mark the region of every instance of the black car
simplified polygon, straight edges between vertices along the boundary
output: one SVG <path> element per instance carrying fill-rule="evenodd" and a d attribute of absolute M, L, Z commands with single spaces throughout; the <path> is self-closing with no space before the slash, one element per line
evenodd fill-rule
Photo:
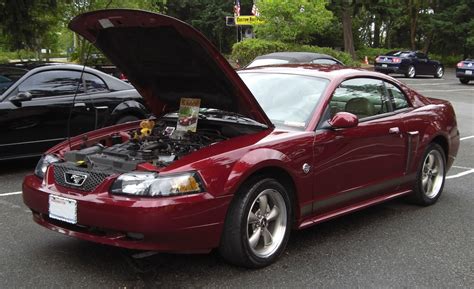
<path fill-rule="evenodd" d="M 444 73 L 444 66 L 438 61 L 429 59 L 427 55 L 418 51 L 392 51 L 385 55 L 379 56 L 375 59 L 374 70 L 380 72 L 388 74 L 391 73 L 398 73 L 403 74 L 407 77 L 412 78 L 418 75 L 432 75 L 436 78 L 441 78 Z"/>
<path fill-rule="evenodd" d="M 468 84 L 470 80 L 474 80 L 474 59 L 467 59 L 463 61 L 460 61 L 457 65 L 456 71 L 456 75 L 459 79 L 462 84 Z"/>
<path fill-rule="evenodd" d="M 47 64 L 43 63 L 27 64 L 16 64 L 0 65 L 0 134 L 0 160 L 38 156 L 53 145 L 71 136 L 83 133 L 104 126 L 136 120 L 147 117 L 148 113 L 138 92 L 130 85 L 112 76 L 91 68 L 70 64 Z"/>
<path fill-rule="evenodd" d="M 341 61 L 331 56 L 325 54 L 306 52 L 276 52 L 256 57 L 251 63 L 247 65 L 247 68 L 259 66 L 271 65 L 280 64 L 312 64 L 335 65 L 344 65 Z"/>

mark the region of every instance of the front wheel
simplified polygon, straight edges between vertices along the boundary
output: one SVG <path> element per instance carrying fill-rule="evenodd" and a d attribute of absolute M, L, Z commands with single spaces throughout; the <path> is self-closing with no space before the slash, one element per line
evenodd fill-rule
<path fill-rule="evenodd" d="M 266 266 L 272 263 L 281 255 L 285 248 L 289 238 L 291 225 L 292 210 L 291 203 L 287 190 L 277 180 L 270 178 L 265 178 L 246 183 L 237 194 L 230 206 L 227 216 L 219 250 L 224 259 L 233 264 L 250 268 L 258 268 Z"/>
<path fill-rule="evenodd" d="M 416 70 L 414 66 L 412 65 L 411 64 L 408 68 L 406 73 L 405 74 L 406 77 L 410 78 L 414 78 L 416 74 Z"/>
<path fill-rule="evenodd" d="M 439 66 L 436 71 L 435 75 L 433 76 L 436 78 L 441 78 L 444 74 L 444 70 L 442 66 Z"/>
<path fill-rule="evenodd" d="M 468 84 L 469 83 L 469 79 L 461 78 L 459 79 L 462 84 Z"/>
<path fill-rule="evenodd" d="M 414 202 L 420 205 L 427 206 L 436 203 L 442 192 L 446 175 L 446 161 L 445 154 L 441 146 L 435 143 L 433 143 L 428 146 L 426 150 L 419 168 L 412 198 Z"/>

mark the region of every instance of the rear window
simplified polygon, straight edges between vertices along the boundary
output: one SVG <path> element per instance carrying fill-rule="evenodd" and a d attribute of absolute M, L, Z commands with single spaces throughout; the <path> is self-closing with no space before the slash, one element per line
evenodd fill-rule
<path fill-rule="evenodd" d="M 284 64 L 290 63 L 289 62 L 288 60 L 276 59 L 257 59 L 248 65 L 247 67 L 252 67 L 269 65 Z"/>
<path fill-rule="evenodd" d="M 400 51 L 393 51 L 386 54 L 386 55 L 390 56 L 405 57 L 410 57 L 411 55 L 411 53 L 410 52 Z"/>

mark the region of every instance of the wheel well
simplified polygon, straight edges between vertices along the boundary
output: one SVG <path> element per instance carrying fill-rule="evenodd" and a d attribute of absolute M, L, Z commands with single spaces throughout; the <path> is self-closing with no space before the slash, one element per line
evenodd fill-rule
<path fill-rule="evenodd" d="M 289 194 L 290 199 L 292 203 L 293 211 L 293 218 L 295 222 L 299 211 L 299 205 L 297 193 L 295 184 L 292 177 L 288 172 L 281 168 L 277 167 L 266 167 L 261 169 L 260 169 L 252 174 L 247 179 L 257 178 L 270 177 L 274 178 L 282 184 L 287 190 Z"/>
<path fill-rule="evenodd" d="M 447 141 L 445 137 L 441 136 L 438 136 L 434 138 L 432 142 L 435 143 L 436 143 L 441 146 L 445 154 L 445 158 L 447 159 L 448 158 L 449 146 Z"/>
<path fill-rule="evenodd" d="M 128 116 L 134 116 L 138 118 L 138 119 L 142 119 L 146 117 L 141 113 L 139 111 L 131 110 L 127 110 L 129 111 L 124 111 L 122 112 L 113 119 L 113 123 L 115 123 L 122 118 Z"/>

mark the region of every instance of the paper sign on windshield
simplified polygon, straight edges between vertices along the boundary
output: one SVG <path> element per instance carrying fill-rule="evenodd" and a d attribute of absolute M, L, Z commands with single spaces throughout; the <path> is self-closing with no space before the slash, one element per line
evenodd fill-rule
<path fill-rule="evenodd" d="M 176 130 L 181 131 L 188 132 L 186 131 L 196 132 L 200 105 L 201 100 L 192 98 L 181 98 L 177 126 Z"/>

